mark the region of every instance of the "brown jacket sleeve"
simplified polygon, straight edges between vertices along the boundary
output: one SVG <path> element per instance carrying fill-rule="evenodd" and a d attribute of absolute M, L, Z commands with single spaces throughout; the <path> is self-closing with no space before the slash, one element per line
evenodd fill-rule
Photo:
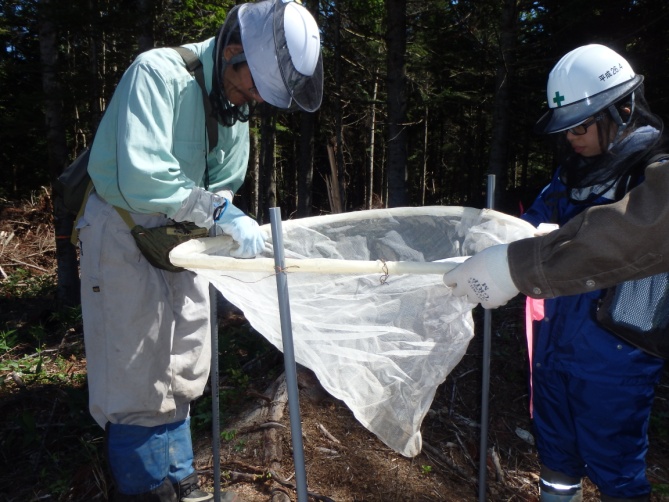
<path fill-rule="evenodd" d="M 669 162 L 651 164 L 645 171 L 645 181 L 631 191 L 620 201 L 613 204 L 590 207 L 561 228 L 545 236 L 520 240 L 509 245 L 508 256 L 512 279 L 522 293 L 535 298 L 548 298 L 576 294 L 609 287 L 621 282 L 669 271 Z"/>

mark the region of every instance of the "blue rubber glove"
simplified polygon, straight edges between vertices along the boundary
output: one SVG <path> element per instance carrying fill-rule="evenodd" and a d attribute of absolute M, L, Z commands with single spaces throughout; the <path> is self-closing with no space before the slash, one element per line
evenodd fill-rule
<path fill-rule="evenodd" d="M 215 224 L 226 234 L 230 235 L 234 241 L 238 244 L 238 247 L 230 252 L 231 256 L 239 258 L 253 258 L 262 252 L 265 248 L 265 243 L 266 237 L 260 228 L 257 222 L 245 214 L 228 200 L 224 199 L 225 203 L 214 211 L 214 216 Z"/>

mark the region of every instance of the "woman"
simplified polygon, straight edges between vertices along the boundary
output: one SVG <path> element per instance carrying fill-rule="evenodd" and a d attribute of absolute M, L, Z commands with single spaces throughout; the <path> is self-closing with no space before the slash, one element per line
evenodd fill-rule
<path fill-rule="evenodd" d="M 602 501 L 648 501 L 651 488 L 646 475 L 647 432 L 655 385 L 660 377 L 664 360 L 649 355 L 616 337 L 597 323 L 596 312 L 603 290 L 544 301 L 542 318 L 534 317 L 531 358 L 533 414 L 539 456 L 541 461 L 540 500 L 544 502 L 582 501 L 581 478 L 587 475 L 599 489 Z M 547 88 L 550 109 L 537 123 L 538 132 L 555 135 L 560 144 L 563 159 L 553 179 L 522 217 L 536 226 L 542 223 L 563 224 L 590 206 L 611 203 L 640 181 L 645 167 L 653 156 L 662 151 L 662 121 L 650 112 L 643 96 L 642 76 L 636 75 L 626 60 L 609 48 L 599 45 L 587 45 L 573 50 L 562 58 L 550 73 Z"/>

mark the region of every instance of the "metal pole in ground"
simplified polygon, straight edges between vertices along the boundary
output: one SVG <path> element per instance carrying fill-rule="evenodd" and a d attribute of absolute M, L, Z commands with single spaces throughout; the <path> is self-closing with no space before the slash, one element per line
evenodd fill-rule
<path fill-rule="evenodd" d="M 213 284 L 209 283 L 210 314 L 211 336 L 211 351 L 210 380 L 212 400 L 212 458 L 213 470 L 214 502 L 220 502 L 220 496 L 221 490 L 220 481 L 221 477 L 220 468 L 220 415 L 219 392 L 219 361 L 218 316 L 218 291 Z M 215 224 L 212 233 L 214 237 L 217 232 Z"/>
<path fill-rule="evenodd" d="M 284 255 L 283 238 L 280 208 L 270 208 L 270 218 L 274 255 L 278 298 L 286 380 L 287 387 L 294 463 L 298 502 L 307 502 L 307 488 L 299 402 L 296 367 L 293 342 L 291 317 Z"/>
<path fill-rule="evenodd" d="M 211 369 L 210 373 L 212 400 L 212 446 L 213 468 L 214 496 L 214 502 L 220 502 L 220 497 L 221 487 L 220 480 L 221 476 L 220 467 L 220 447 L 219 390 L 218 325 L 218 307 L 217 303 L 218 293 L 217 289 L 211 284 L 209 285 L 210 303 L 211 343 Z"/>
<path fill-rule="evenodd" d="M 482 371 L 481 425 L 480 446 L 479 485 L 479 502 L 485 502 L 487 483 L 486 479 L 487 475 L 487 444 L 489 413 L 489 398 L 490 364 L 492 311 L 489 309 L 484 309 L 484 327 L 483 348 Z M 490 210 L 494 208 L 495 183 L 495 175 L 488 175 L 487 206 Z"/>

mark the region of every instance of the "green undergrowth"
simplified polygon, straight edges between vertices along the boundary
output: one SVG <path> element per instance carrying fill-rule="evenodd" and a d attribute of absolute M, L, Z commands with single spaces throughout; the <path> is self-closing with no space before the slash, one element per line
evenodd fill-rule
<path fill-rule="evenodd" d="M 104 433 L 89 415 L 81 308 L 58 308 L 56 301 L 56 276 L 17 269 L 0 282 L 0 487 L 0 501 L 80 501 L 105 500 L 108 492 L 109 480 L 104 459 Z M 228 307 L 228 315 L 219 322 L 220 417 L 222 423 L 242 406 L 251 381 L 262 371 L 262 378 L 271 378 L 273 371 L 254 364 L 277 351 L 250 327 L 243 316 Z M 211 395 L 209 387 L 202 398 L 192 404 L 193 436 L 211 427 Z"/>

